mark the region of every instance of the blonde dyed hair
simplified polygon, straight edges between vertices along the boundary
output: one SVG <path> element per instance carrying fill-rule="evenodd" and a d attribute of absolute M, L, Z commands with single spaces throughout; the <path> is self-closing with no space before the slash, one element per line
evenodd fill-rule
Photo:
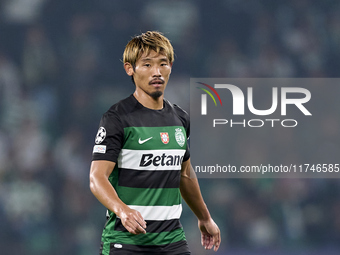
<path fill-rule="evenodd" d="M 144 53 L 148 55 L 152 49 L 153 50 L 158 53 L 165 55 L 168 59 L 171 64 L 174 60 L 174 51 L 172 46 L 170 42 L 162 33 L 155 31 L 148 31 L 140 35 L 136 36 L 129 41 L 125 48 L 123 55 L 123 63 L 129 62 L 134 67 L 139 59 Z"/>

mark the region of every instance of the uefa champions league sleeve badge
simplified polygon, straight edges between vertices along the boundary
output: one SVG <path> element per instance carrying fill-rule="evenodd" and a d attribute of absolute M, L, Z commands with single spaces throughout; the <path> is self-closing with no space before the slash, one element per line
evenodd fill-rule
<path fill-rule="evenodd" d="M 106 129 L 104 127 L 100 127 L 98 131 L 95 139 L 95 143 L 98 144 L 102 143 L 104 140 L 106 136 Z"/>

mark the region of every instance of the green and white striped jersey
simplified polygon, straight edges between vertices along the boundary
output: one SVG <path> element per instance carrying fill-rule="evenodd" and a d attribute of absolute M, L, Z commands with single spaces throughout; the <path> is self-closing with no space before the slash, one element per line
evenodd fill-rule
<path fill-rule="evenodd" d="M 179 220 L 182 210 L 180 188 L 180 173 L 182 162 L 188 160 L 190 156 L 187 141 L 189 134 L 189 115 L 179 107 L 164 100 L 164 107 L 160 110 L 154 110 L 143 107 L 132 95 L 114 105 L 102 116 L 93 151 L 93 160 L 107 160 L 116 162 L 116 166 L 109 178 L 110 183 L 112 184 L 121 200 L 131 208 L 139 211 L 147 223 L 146 234 L 134 235 L 128 232 L 122 224 L 119 218 L 112 212 L 108 211 L 108 220 L 104 228 L 102 236 L 102 254 L 106 255 L 117 254 L 157 254 L 178 254 L 189 251 L 182 226 Z"/>

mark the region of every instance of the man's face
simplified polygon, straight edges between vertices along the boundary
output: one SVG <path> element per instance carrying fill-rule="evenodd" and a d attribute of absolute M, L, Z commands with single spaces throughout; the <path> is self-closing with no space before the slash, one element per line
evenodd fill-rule
<path fill-rule="evenodd" d="M 130 68 L 126 69 L 129 76 L 133 75 L 134 81 L 136 86 L 136 90 L 140 90 L 141 92 L 146 94 L 156 99 L 157 98 L 163 95 L 164 91 L 169 79 L 172 65 L 168 59 L 165 55 L 159 54 L 154 51 L 149 51 L 151 52 L 147 55 L 144 53 L 136 63 L 134 70 Z"/>

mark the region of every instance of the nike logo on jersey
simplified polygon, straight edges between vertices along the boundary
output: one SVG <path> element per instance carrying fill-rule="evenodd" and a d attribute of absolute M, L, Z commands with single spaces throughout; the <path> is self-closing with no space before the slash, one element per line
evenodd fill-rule
<path fill-rule="evenodd" d="M 149 138 L 142 140 L 140 139 L 142 138 L 139 138 L 138 143 L 141 144 L 142 144 L 153 138 L 154 137 L 149 137 Z"/>

